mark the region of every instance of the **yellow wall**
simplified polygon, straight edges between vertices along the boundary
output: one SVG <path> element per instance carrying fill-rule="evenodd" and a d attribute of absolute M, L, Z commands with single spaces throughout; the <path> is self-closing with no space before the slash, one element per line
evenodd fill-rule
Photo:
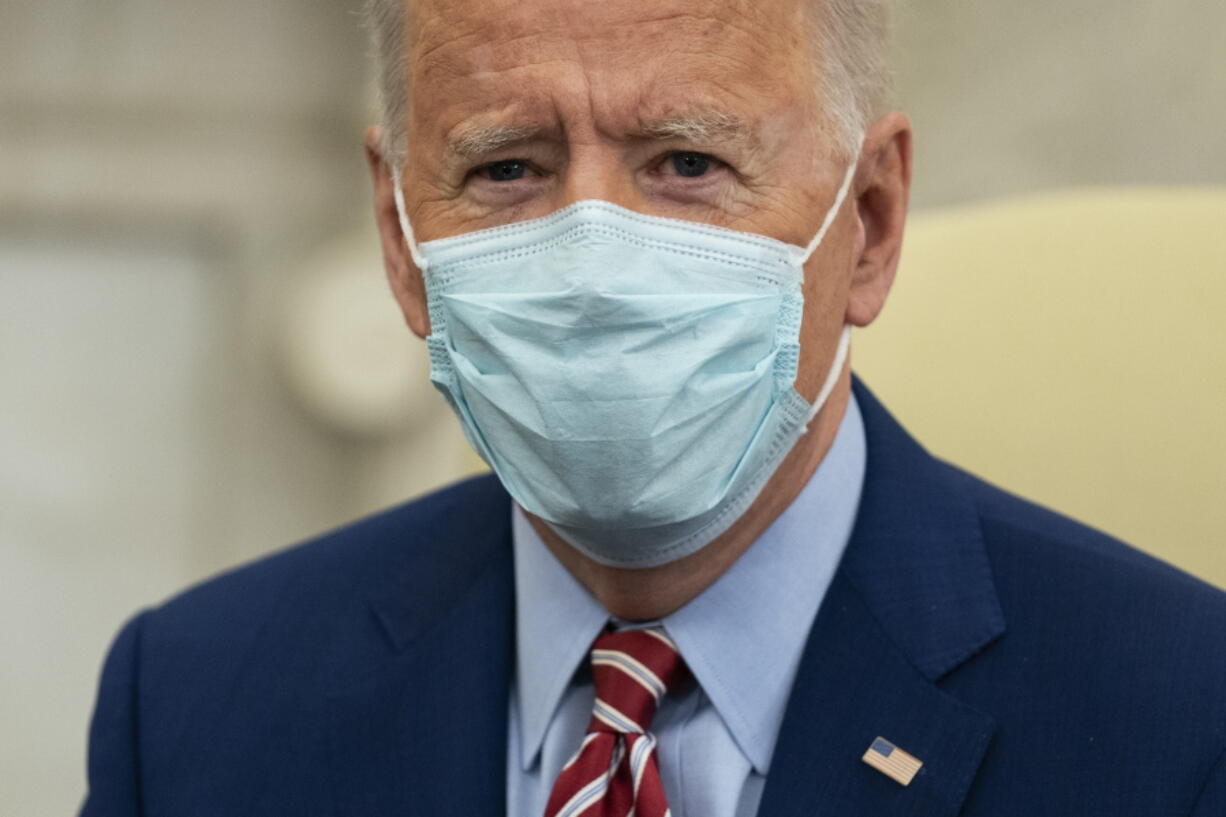
<path fill-rule="evenodd" d="M 855 369 L 929 450 L 1007 488 L 1112 533 L 1218 585 L 1226 584 L 1226 189 L 1107 189 L 1059 192 L 1015 200 L 921 212 L 912 216 L 898 280 L 879 322 L 857 334 L 853 347 Z"/>

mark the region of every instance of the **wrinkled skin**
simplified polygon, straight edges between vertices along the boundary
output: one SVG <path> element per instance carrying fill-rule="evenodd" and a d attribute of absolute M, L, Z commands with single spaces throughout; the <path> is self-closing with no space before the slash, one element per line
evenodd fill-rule
<path fill-rule="evenodd" d="M 811 15 L 820 14 L 820 0 L 714 0 L 700 4 L 680 0 L 411 0 L 407 22 L 408 118 L 409 148 L 402 179 L 408 214 L 419 242 L 545 215 L 582 199 L 603 199 L 638 212 L 715 224 L 805 246 L 816 232 L 852 159 L 837 150 L 815 86 Z M 866 135 L 851 193 L 826 239 L 807 265 L 798 391 L 813 399 L 826 377 L 843 324 L 867 326 L 880 312 L 893 280 L 902 240 L 910 181 L 910 125 L 896 112 L 875 121 Z M 653 619 L 675 610 L 716 580 L 796 496 L 829 449 L 850 396 L 850 372 L 845 370 L 833 395 L 754 504 L 730 530 L 700 552 L 668 565 L 639 571 L 601 567 L 565 544 L 537 519 L 533 523 L 555 555 L 613 613 L 627 619 Z M 379 129 L 371 128 L 366 143 L 374 184 L 374 202 L 389 281 L 411 329 L 422 337 L 429 333 L 424 286 L 407 250 L 394 208 L 392 170 L 378 153 Z"/>

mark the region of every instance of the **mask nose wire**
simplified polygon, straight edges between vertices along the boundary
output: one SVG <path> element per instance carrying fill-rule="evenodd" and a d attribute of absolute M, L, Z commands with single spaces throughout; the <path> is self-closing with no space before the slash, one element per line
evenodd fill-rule
<path fill-rule="evenodd" d="M 394 190 L 393 194 L 399 221 L 411 258 L 420 271 L 424 273 L 427 268 L 427 261 L 419 249 L 410 223 L 407 216 L 407 211 L 402 190 L 400 174 L 397 170 L 393 175 Z"/>
<path fill-rule="evenodd" d="M 842 184 L 838 192 L 835 202 L 827 213 L 819 231 L 806 248 L 800 262 L 802 264 L 806 263 L 820 245 L 837 217 L 849 193 L 858 166 L 859 156 L 851 163 L 847 170 Z"/>

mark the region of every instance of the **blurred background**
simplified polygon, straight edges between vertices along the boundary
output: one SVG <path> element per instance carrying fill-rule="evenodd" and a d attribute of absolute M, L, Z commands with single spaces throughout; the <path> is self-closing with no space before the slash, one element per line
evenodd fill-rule
<path fill-rule="evenodd" d="M 101 658 L 126 617 L 201 578 L 479 469 L 444 405 L 428 385 L 426 362 L 387 294 L 369 209 L 361 130 L 376 118 L 372 73 L 357 0 L 4 0 L 0 6 L 0 746 L 0 814 L 72 814 L 83 796 L 85 733 Z M 922 0 L 900 14 L 896 47 L 899 105 L 913 116 L 918 141 L 913 224 L 895 298 L 878 325 L 856 337 L 855 367 L 928 447 L 998 483 L 1101 527 L 1219 585 L 1226 584 L 1226 452 L 1221 407 L 1226 401 L 1226 241 L 1226 49 L 1226 5 L 1216 0 L 977 0 Z"/>

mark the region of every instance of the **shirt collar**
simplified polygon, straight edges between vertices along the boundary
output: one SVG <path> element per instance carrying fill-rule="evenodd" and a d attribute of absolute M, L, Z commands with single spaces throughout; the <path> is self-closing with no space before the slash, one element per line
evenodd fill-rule
<path fill-rule="evenodd" d="M 516 600 L 516 632 L 517 670 L 514 684 L 519 714 L 522 759 L 525 772 L 535 764 L 550 722 L 572 677 L 609 618 L 609 614 L 549 551 L 517 503 L 512 503 L 512 530 Z"/>
<path fill-rule="evenodd" d="M 691 602 L 662 620 L 705 694 L 710 699 L 742 752 L 760 775 L 767 772 L 786 704 L 809 630 L 851 534 L 863 483 L 866 459 L 864 424 L 853 396 L 830 451 L 799 495 L 727 572 Z M 514 505 L 512 527 L 515 564 L 517 620 L 517 665 L 516 692 L 524 769 L 534 766 L 550 722 L 573 675 L 609 618 L 609 614 L 546 548 L 518 505 Z"/>

